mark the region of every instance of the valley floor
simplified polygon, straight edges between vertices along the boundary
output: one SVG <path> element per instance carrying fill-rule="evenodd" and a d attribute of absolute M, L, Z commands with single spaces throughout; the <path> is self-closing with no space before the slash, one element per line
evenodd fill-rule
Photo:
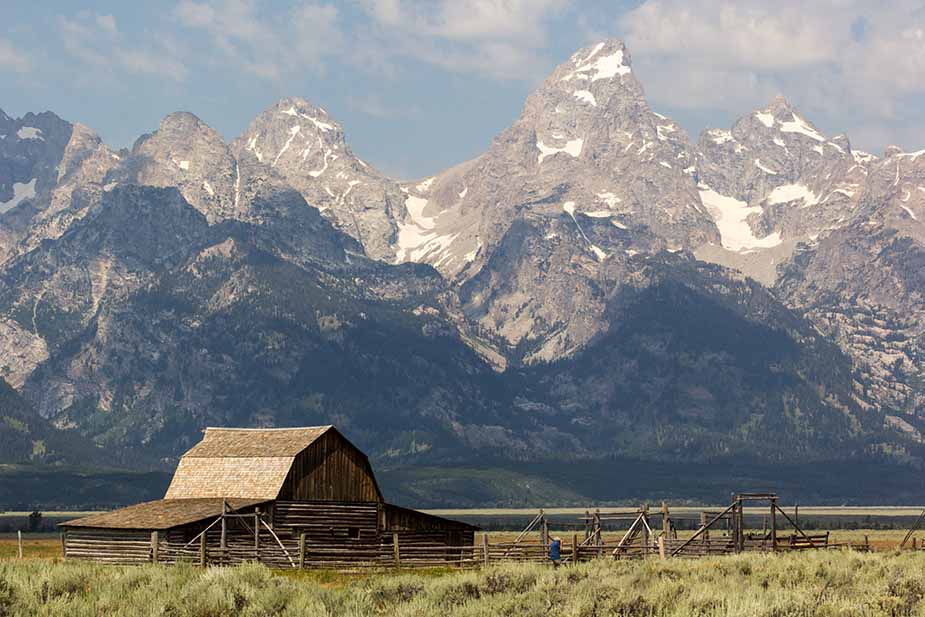
<path fill-rule="evenodd" d="M 783 616 L 788 615 L 925 615 L 925 553 L 821 551 L 774 555 L 756 554 L 691 560 L 599 561 L 554 569 L 546 565 L 503 564 L 476 571 L 431 571 L 350 575 L 313 571 L 291 573 L 275 572 L 257 565 L 202 570 L 194 567 L 117 567 L 42 559 L 0 562 L 0 615 L 117 615 L 121 616 L 178 615 L 391 615 L 395 616 L 568 615 L 680 616 L 701 615 Z"/>

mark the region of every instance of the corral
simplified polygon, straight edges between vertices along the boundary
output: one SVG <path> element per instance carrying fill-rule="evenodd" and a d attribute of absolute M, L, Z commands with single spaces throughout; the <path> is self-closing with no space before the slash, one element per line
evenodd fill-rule
<path fill-rule="evenodd" d="M 367 457 L 331 426 L 290 429 L 206 429 L 203 440 L 182 456 L 164 499 L 61 523 L 64 558 L 126 564 L 151 562 L 174 563 L 181 561 L 226 565 L 255 560 L 274 567 L 343 567 L 381 562 L 426 565 L 442 565 L 461 562 L 460 547 L 473 547 L 476 527 L 385 503 Z"/>
<path fill-rule="evenodd" d="M 475 526 L 386 503 L 367 457 L 331 426 L 290 429 L 206 429 L 203 439 L 182 457 L 164 499 L 61 523 L 64 558 L 123 564 L 189 562 L 224 566 L 253 560 L 277 568 L 433 567 L 438 566 L 476 567 L 499 561 L 547 561 L 553 540 L 548 519 L 541 510 L 513 541 L 493 541 L 483 533 L 475 543 Z M 689 512 L 672 514 L 666 503 L 654 511 L 647 507 L 588 512 L 576 522 L 564 524 L 568 537 L 558 542 L 561 562 L 572 563 L 598 558 L 685 557 L 756 551 L 773 552 L 836 547 L 827 534 L 808 535 L 778 504 L 778 496 L 770 493 L 736 495 L 729 507 L 693 518 Z M 745 522 L 745 504 L 764 503 L 762 530 L 749 529 Z M 614 537 L 613 524 L 624 525 L 624 532 Z M 681 520 L 692 533 L 677 534 Z M 852 548 L 868 550 L 866 543 Z"/>

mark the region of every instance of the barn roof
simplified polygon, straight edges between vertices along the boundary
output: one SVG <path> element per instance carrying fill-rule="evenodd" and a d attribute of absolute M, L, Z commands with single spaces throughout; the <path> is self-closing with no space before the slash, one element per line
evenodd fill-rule
<path fill-rule="evenodd" d="M 271 500 L 278 496 L 296 456 L 333 427 L 327 426 L 264 429 L 206 428 L 202 441 L 191 448 L 181 459 L 165 496 L 168 500 L 205 497 L 216 498 L 226 497 Z"/>
<path fill-rule="evenodd" d="M 222 498 L 201 498 L 199 499 L 166 499 L 141 503 L 114 511 L 97 514 L 61 523 L 62 527 L 162 530 L 218 516 L 222 513 Z M 257 505 L 268 501 L 257 499 L 232 499 L 226 500 L 232 512 Z"/>
<path fill-rule="evenodd" d="M 183 458 L 228 458 L 295 457 L 333 426 L 320 426 L 292 428 L 251 429 L 210 427 L 205 429 L 203 440 L 194 446 L 185 454 Z"/>

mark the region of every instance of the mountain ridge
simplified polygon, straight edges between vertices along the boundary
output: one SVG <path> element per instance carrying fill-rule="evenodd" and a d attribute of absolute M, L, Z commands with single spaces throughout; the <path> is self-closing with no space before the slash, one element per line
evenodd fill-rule
<path fill-rule="evenodd" d="M 677 123 L 650 108 L 624 43 L 613 39 L 576 51 L 526 100 L 522 114 L 482 155 L 426 179 L 399 183 L 355 156 L 338 121 L 304 99 L 289 96 L 270 106 L 230 143 L 190 112 L 172 113 L 128 151 L 114 152 L 85 126 L 44 118 L 50 141 L 34 144 L 36 134 L 0 144 L 0 191 L 31 182 L 36 190 L 0 214 L 0 371 L 53 426 L 119 451 L 142 447 L 168 465 L 205 422 L 266 426 L 336 421 L 385 466 L 464 464 L 474 456 L 521 462 L 569 457 L 596 461 L 619 455 L 666 463 L 752 457 L 770 463 L 886 457 L 896 465 L 921 465 L 925 367 L 918 339 L 925 317 L 921 261 L 925 207 L 925 156 L 889 150 L 882 159 L 853 151 L 847 136 L 827 137 L 782 96 L 740 118 L 730 129 L 706 129 L 695 145 Z M 27 120 L 0 119 L 20 131 Z"/>

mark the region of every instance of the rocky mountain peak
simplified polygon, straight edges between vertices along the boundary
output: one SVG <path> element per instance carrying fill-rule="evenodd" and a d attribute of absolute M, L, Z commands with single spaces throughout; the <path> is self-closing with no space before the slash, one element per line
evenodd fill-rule
<path fill-rule="evenodd" d="M 315 207 L 339 229 L 360 242 L 369 256 L 386 261 L 394 261 L 394 250 L 389 246 L 396 233 L 395 219 L 401 216 L 400 209 L 404 199 L 397 183 L 385 177 L 354 154 L 347 145 L 342 127 L 324 110 L 296 96 L 282 99 L 260 114 L 231 146 L 239 160 L 254 164 L 269 174 L 277 174 L 300 193 L 310 205 Z"/>
<path fill-rule="evenodd" d="M 241 157 L 250 157 L 273 168 L 279 168 L 284 175 L 299 173 L 317 178 L 327 170 L 332 161 L 344 156 L 346 145 L 342 127 L 326 115 L 325 110 L 297 97 L 288 97 L 282 99 L 260 114 L 237 140 L 235 149 Z"/>
<path fill-rule="evenodd" d="M 610 39 L 579 50 L 553 71 L 540 88 L 527 99 L 521 122 L 539 125 L 540 130 L 548 125 L 560 132 L 572 125 L 579 130 L 590 128 L 595 122 L 612 124 L 615 117 L 626 116 L 635 121 L 643 119 L 650 114 L 640 85 L 633 74 L 630 55 L 623 42 L 616 39 Z"/>
<path fill-rule="evenodd" d="M 177 187 L 188 202 L 213 222 L 233 217 L 239 209 L 238 196 L 239 181 L 237 163 L 220 134 L 193 114 L 186 112 L 175 112 L 165 117 L 160 124 L 158 130 L 137 140 L 132 150 L 131 159 L 125 166 L 120 180 L 157 187 Z"/>
<path fill-rule="evenodd" d="M 772 98 L 767 107 L 766 110 L 776 116 L 781 113 L 793 113 L 797 111 L 795 107 L 781 94 L 777 94 Z"/>

